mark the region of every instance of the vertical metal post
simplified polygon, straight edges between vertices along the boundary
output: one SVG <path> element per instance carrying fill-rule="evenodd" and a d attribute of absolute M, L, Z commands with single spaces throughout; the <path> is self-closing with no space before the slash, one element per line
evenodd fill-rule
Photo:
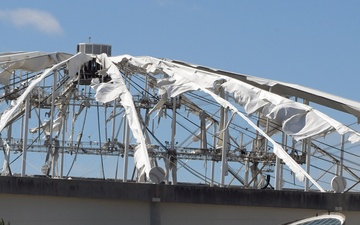
<path fill-rule="evenodd" d="M 116 115 L 116 98 L 113 102 L 113 112 L 112 127 L 112 143 L 111 150 L 113 151 L 117 141 L 115 139 L 115 131 Z"/>
<path fill-rule="evenodd" d="M 104 107 L 104 131 L 106 143 L 108 141 L 107 124 L 106 120 L 107 116 L 107 104 L 105 104 Z"/>
<path fill-rule="evenodd" d="M 61 160 L 60 165 L 61 163 L 60 172 L 60 176 L 62 179 L 63 175 L 64 160 L 65 150 L 65 137 L 66 123 L 67 115 L 66 112 L 62 119 L 62 146 L 61 150 L 62 148 L 61 155 Z"/>
<path fill-rule="evenodd" d="M 17 148 L 21 148 L 22 146 L 24 133 L 24 129 L 21 129 L 20 130 L 20 140 L 17 144 Z M 24 126 L 25 120 L 25 116 L 23 116 L 21 120 L 21 127 L 23 128 Z M 26 102 L 26 99 L 25 100 Z"/>
<path fill-rule="evenodd" d="M 223 121 L 223 126 L 224 124 L 222 139 L 223 139 L 222 146 L 222 150 L 221 167 L 220 186 L 220 187 L 224 187 L 226 172 L 227 174 L 227 156 L 228 146 L 227 142 L 228 138 L 228 128 L 224 126 L 226 126 L 228 118 L 228 108 L 224 108 L 223 118 L 219 118 Z"/>
<path fill-rule="evenodd" d="M 171 150 L 176 152 L 175 147 L 176 127 L 176 98 L 172 98 L 173 103 L 172 110 L 172 123 L 171 128 L 172 126 L 171 141 Z M 172 175 L 172 184 L 175 185 L 177 184 L 177 165 L 171 165 Z M 170 163 L 176 163 L 176 159 L 175 162 L 171 162 L 170 160 Z"/>
<path fill-rule="evenodd" d="M 51 108 L 50 127 L 50 141 L 51 145 L 50 150 L 51 148 L 52 167 L 51 165 L 52 171 L 52 175 L 53 179 L 56 175 L 57 176 L 55 168 L 56 164 L 55 166 L 55 154 L 59 154 L 55 152 L 54 144 L 52 135 L 53 131 L 53 122 L 55 115 L 55 111 L 54 113 L 55 107 L 55 99 L 57 80 L 57 75 L 58 71 L 56 70 L 54 70 L 53 82 L 52 91 Z"/>
<path fill-rule="evenodd" d="M 250 168 L 249 163 L 249 159 L 248 156 L 245 160 L 245 165 L 244 180 L 244 186 L 248 186 L 249 184 L 249 172 Z"/>
<path fill-rule="evenodd" d="M 129 146 L 130 134 L 130 130 L 127 119 L 124 123 L 124 128 L 125 132 L 124 133 L 124 157 L 123 174 L 123 182 L 127 182 L 128 164 L 128 156 Z"/>
<path fill-rule="evenodd" d="M 206 132 L 207 132 L 206 128 L 205 113 L 206 112 L 202 111 L 200 113 L 200 121 L 201 139 L 201 144 L 200 148 L 203 153 L 205 156 L 205 184 L 207 181 L 207 158 L 208 154 L 207 149 L 207 137 Z"/>
<path fill-rule="evenodd" d="M 276 156 L 275 173 L 275 190 L 281 190 L 282 188 L 282 171 L 281 160 L 280 158 Z M 282 146 L 286 151 L 287 141 L 286 134 L 284 133 L 282 133 Z"/>
<path fill-rule="evenodd" d="M 124 146 L 124 157 L 123 174 L 123 182 L 127 182 L 128 164 L 128 154 L 129 150 L 130 134 L 130 129 L 128 121 L 126 116 L 124 123 L 124 134 L 123 138 Z M 129 76 L 129 82 L 127 82 L 127 88 L 130 92 L 130 80 L 131 78 Z M 127 74 L 123 74 L 125 75 L 125 79 L 127 76 Z M 126 83 L 126 79 L 125 80 Z"/>
<path fill-rule="evenodd" d="M 264 140 L 264 153 L 267 153 L 268 151 L 268 139 L 264 137 L 263 136 Z M 266 123 L 265 132 L 268 136 L 269 134 L 268 135 L 269 130 L 269 126 L 270 122 L 269 118 L 266 118 Z M 271 94 L 272 87 L 269 87 L 269 91 Z"/>
<path fill-rule="evenodd" d="M 170 145 L 171 150 L 174 150 L 175 148 L 175 144 L 176 128 L 176 98 L 171 98 L 172 100 L 173 105 L 172 106 L 172 122 L 171 129 L 172 127 L 171 137 L 171 141 Z"/>
<path fill-rule="evenodd" d="M 218 137 L 219 137 L 217 145 L 222 147 L 220 149 L 222 154 L 223 150 L 223 144 L 225 141 L 223 135 L 225 125 L 224 124 L 224 117 L 225 111 L 224 107 L 220 106 L 220 110 L 219 115 L 220 113 L 219 126 L 219 130 Z M 221 184 L 221 181 L 224 179 L 222 175 L 223 169 L 222 161 L 221 160 L 220 171 L 220 187 L 221 187 L 225 184 Z M 224 90 L 220 90 L 219 96 L 223 98 L 224 96 Z"/>
<path fill-rule="evenodd" d="M 203 151 L 205 151 L 207 149 L 207 145 L 206 126 L 205 115 L 204 111 L 201 111 L 200 114 L 200 119 L 201 123 L 200 121 L 201 137 L 201 146 L 200 146 Z"/>
<path fill-rule="evenodd" d="M 303 143 L 305 147 L 306 151 L 306 171 L 309 175 L 310 173 L 310 167 L 311 151 L 311 138 L 307 138 L 306 141 L 306 143 Z M 305 179 L 304 191 L 309 191 L 309 184 L 310 182 L 308 178 Z M 309 101 L 304 99 L 304 101 L 303 99 L 304 104 L 309 105 Z M 304 154 L 304 151 L 303 152 Z"/>
<path fill-rule="evenodd" d="M 29 115 L 30 111 L 30 107 L 29 100 L 30 102 L 30 98 L 29 94 L 26 98 L 25 103 L 25 111 L 23 128 L 23 132 L 22 141 L 23 139 L 22 146 L 23 153 L 22 158 L 22 169 L 21 176 L 24 177 L 26 173 L 26 164 L 27 148 L 28 130 Z"/>
<path fill-rule="evenodd" d="M 275 169 L 275 190 L 281 190 L 280 187 L 281 186 L 280 183 L 281 182 L 279 178 L 280 164 L 280 158 L 276 156 Z"/>
<path fill-rule="evenodd" d="M 216 137 L 217 127 L 216 122 L 214 122 L 213 125 L 214 125 L 213 130 L 213 154 L 216 154 L 216 147 L 217 135 Z M 214 185 L 214 176 L 215 166 L 215 162 L 216 161 L 212 160 L 211 169 L 211 177 L 210 186 L 213 187 Z"/>
<path fill-rule="evenodd" d="M 309 175 L 310 173 L 310 167 L 311 151 L 311 138 L 307 138 L 306 141 L 307 141 L 306 146 L 307 144 L 306 149 L 306 171 Z M 310 183 L 308 178 L 306 178 L 305 181 L 305 186 L 304 191 L 309 191 L 309 183 Z"/>
<path fill-rule="evenodd" d="M 340 167 L 338 175 L 342 177 L 343 175 L 343 168 L 344 162 L 343 164 L 344 158 L 344 149 L 345 135 L 341 135 L 341 145 L 340 160 Z"/>

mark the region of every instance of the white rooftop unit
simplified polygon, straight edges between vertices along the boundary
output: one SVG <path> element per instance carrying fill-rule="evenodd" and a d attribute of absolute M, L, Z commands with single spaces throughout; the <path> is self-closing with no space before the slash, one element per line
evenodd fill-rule
<path fill-rule="evenodd" d="M 106 56 L 111 56 L 111 45 L 102 44 L 88 43 L 79 43 L 77 46 L 77 52 L 81 52 L 87 54 L 100 54 L 105 53 L 108 55 Z"/>

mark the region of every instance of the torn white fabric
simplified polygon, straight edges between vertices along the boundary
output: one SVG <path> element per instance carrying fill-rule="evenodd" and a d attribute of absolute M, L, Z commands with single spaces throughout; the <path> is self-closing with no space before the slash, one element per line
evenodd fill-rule
<path fill-rule="evenodd" d="M 53 65 L 63 61 L 70 58 L 71 55 L 63 53 L 51 53 L 34 52 L 30 53 L 24 53 L 0 57 L 0 62 L 1 66 L 0 73 L 0 84 L 9 85 L 9 80 L 12 74 L 16 70 L 21 70 L 33 72 L 43 70 L 52 66 Z"/>
<path fill-rule="evenodd" d="M 224 88 L 227 93 L 234 98 L 237 103 L 244 107 L 245 111 L 249 114 L 257 112 L 261 113 L 268 118 L 281 125 L 284 132 L 298 141 L 309 137 L 326 135 L 330 130 L 335 129 L 341 134 L 345 131 L 350 134 L 349 141 L 360 141 L 360 134 L 331 118 L 327 117 L 321 116 L 320 112 L 304 104 L 296 102 L 273 93 L 266 91 L 234 78 L 220 75 L 215 72 L 204 71 L 174 63 L 150 57 L 134 57 L 127 55 L 122 56 L 113 57 L 114 62 L 119 63 L 126 62 L 126 66 L 130 64 L 138 69 L 134 71 L 143 70 L 147 73 L 163 73 L 169 76 L 158 80 L 157 86 L 162 88 L 158 94 L 163 95 L 161 100 L 150 112 L 160 108 L 166 101 L 166 97 L 175 97 L 186 91 L 198 90 L 196 84 L 206 89 L 217 93 L 219 87 Z M 275 81 L 271 82 L 267 80 L 263 81 L 261 79 L 256 81 L 262 84 L 265 82 L 268 85 L 275 85 Z"/>
<path fill-rule="evenodd" d="M 113 83 L 99 83 L 101 82 L 97 79 L 93 79 L 91 85 L 92 88 L 96 91 L 95 98 L 98 101 L 104 103 L 112 101 L 119 97 L 120 94 L 122 94 L 122 90 L 123 91 L 120 85 L 117 85 Z"/>
<path fill-rule="evenodd" d="M 1 115 L 0 120 L 0 132 L 4 129 L 10 119 L 14 116 L 21 106 L 26 98 L 36 86 L 41 81 L 52 72 L 57 69 L 64 65 L 70 61 L 79 61 L 78 65 L 81 65 L 93 59 L 89 56 L 84 57 L 85 54 L 81 53 L 78 53 L 72 57 L 52 66 L 50 69 L 46 69 L 41 75 L 31 81 L 29 85 L 26 89 L 22 94 L 22 95 L 12 102 L 12 105 Z M 81 68 L 74 68 L 77 72 Z M 68 71 L 71 72 L 76 72 L 74 71 Z"/>
<path fill-rule="evenodd" d="M 317 110 L 307 105 L 297 102 L 288 99 L 273 93 L 265 91 L 247 84 L 240 81 L 229 78 L 228 82 L 223 83 L 222 85 L 228 93 L 233 93 L 236 101 L 241 105 L 242 105 L 247 113 L 259 112 L 277 123 L 282 125 L 282 130 L 287 134 L 292 136 L 295 140 L 299 141 L 309 137 L 318 136 L 324 136 L 334 128 L 340 134 L 350 133 L 351 141 L 353 142 L 360 139 L 360 134 Z"/>
<path fill-rule="evenodd" d="M 154 111 L 158 110 L 157 116 L 159 116 L 159 113 L 163 111 L 160 110 L 162 107 L 166 102 L 168 98 L 168 96 L 166 92 L 164 94 L 163 92 L 159 101 L 158 101 L 154 107 L 150 110 L 148 114 L 151 115 Z"/>
<path fill-rule="evenodd" d="M 101 64 L 103 68 L 107 68 L 107 74 L 113 79 L 107 83 L 101 83 L 97 80 L 93 80 L 91 86 L 96 92 L 95 97 L 96 101 L 104 103 L 110 102 L 120 97 L 121 101 L 120 102 L 123 107 L 124 107 L 128 123 L 134 137 L 137 141 L 137 145 L 135 149 L 134 158 L 135 163 L 137 168 L 140 172 L 139 176 L 143 176 L 144 172 L 149 179 L 149 173 L 151 169 L 151 166 L 145 139 L 143 135 L 141 126 L 135 106 L 131 94 L 128 90 L 124 82 L 118 69 L 109 58 L 106 54 L 102 54 L 98 56 L 98 60 Z"/>
<path fill-rule="evenodd" d="M 35 133 L 40 129 L 42 129 L 46 135 L 50 135 L 50 120 L 49 120 L 45 122 L 40 126 L 35 128 L 30 129 L 30 133 Z M 63 118 L 64 117 L 60 116 L 53 120 L 53 127 L 52 131 L 57 133 L 56 134 L 58 137 L 61 130 L 62 126 L 62 122 Z"/>
<path fill-rule="evenodd" d="M 238 111 L 236 107 L 231 104 L 231 103 L 208 90 L 201 84 L 205 83 L 200 81 L 201 80 L 193 79 L 189 80 L 190 77 L 182 77 L 183 73 L 173 73 L 173 78 L 176 77 L 174 84 L 179 80 L 179 83 L 183 84 L 188 83 L 193 83 L 188 86 L 189 90 L 200 90 L 208 94 L 216 100 L 219 104 L 225 108 L 228 108 L 239 115 L 250 125 L 255 129 L 269 141 L 274 147 L 274 152 L 279 158 L 283 160 L 286 165 L 292 170 L 297 178 L 302 182 L 306 176 L 320 191 L 325 192 L 310 175 L 288 155 L 284 149 L 280 146 L 271 138 L 263 131 L 258 127 L 249 119 L 244 115 Z M 185 89 L 180 89 L 182 90 L 176 89 L 178 90 L 173 93 L 168 93 L 169 95 L 175 97 L 175 93 L 180 94 L 186 91 Z M 168 87 L 164 87 L 167 91 L 176 90 Z M 194 83 L 197 81 L 199 83 Z M 159 88 L 163 88 L 162 86 Z M 187 75 L 189 74 L 184 73 Z"/>
<path fill-rule="evenodd" d="M 34 52 L 13 52 L 5 53 L 0 55 L 0 64 L 1 64 L 13 61 L 25 60 L 25 59 L 34 57 L 43 55 L 47 55 L 49 53 L 44 52 L 40 52 L 36 51 Z"/>
<path fill-rule="evenodd" d="M 78 59 L 74 60 L 70 60 L 66 61 L 66 65 L 68 70 L 68 75 L 71 77 L 75 77 L 75 76 L 80 70 L 80 69 L 85 62 L 89 62 L 92 58 L 92 57 L 86 54 L 80 54 L 78 53 L 76 57 Z M 61 55 L 60 55 L 60 56 L 64 57 Z"/>
<path fill-rule="evenodd" d="M 295 84 L 288 83 L 262 78 L 241 74 L 236 74 L 231 72 L 214 69 L 197 65 L 189 64 L 184 62 L 169 60 L 164 60 L 168 62 L 172 62 L 176 66 L 182 65 L 181 66 L 205 72 L 221 75 L 238 80 L 239 80 L 254 86 L 263 90 L 269 91 L 269 89 L 273 93 L 288 97 L 294 96 L 302 99 L 306 99 L 312 102 L 353 115 L 358 118 L 358 122 L 360 122 L 360 103 L 352 100 L 347 99 L 334 95 L 310 88 Z"/>
<path fill-rule="evenodd" d="M 3 148 L 4 152 L 4 159 L 3 168 L 1 174 L 2 176 L 6 176 L 8 175 L 10 171 L 9 170 L 10 154 L 10 147 L 6 140 L 2 139 L 0 139 L 1 143 L 1 148 Z"/>
<path fill-rule="evenodd" d="M 142 71 L 148 73 L 161 72 L 168 76 L 158 80 L 159 94 L 171 97 L 175 97 L 185 92 L 196 90 L 201 90 L 212 96 L 218 103 L 224 107 L 228 107 L 234 112 L 242 117 L 265 137 L 274 145 L 274 153 L 285 162 L 300 180 L 303 180 L 305 176 L 317 186 L 321 190 L 321 188 L 287 153 L 259 128 L 237 110 L 231 103 L 215 94 L 220 86 L 240 104 L 249 114 L 257 112 L 261 113 L 275 122 L 282 125 L 284 132 L 299 140 L 316 135 L 324 135 L 330 130 L 334 128 L 340 132 L 345 130 L 353 135 L 358 136 L 356 132 L 349 129 L 345 129 L 345 126 L 330 118 L 324 118 L 315 110 L 310 107 L 300 103 L 294 102 L 279 95 L 268 92 L 236 79 L 214 73 L 201 71 L 169 62 L 148 57 L 136 58 L 129 56 L 123 56 L 115 59 L 117 63 L 126 62 L 136 68 L 134 72 Z M 157 104 L 154 109 L 160 109 L 161 105 Z M 358 139 L 352 136 L 353 141 Z"/>

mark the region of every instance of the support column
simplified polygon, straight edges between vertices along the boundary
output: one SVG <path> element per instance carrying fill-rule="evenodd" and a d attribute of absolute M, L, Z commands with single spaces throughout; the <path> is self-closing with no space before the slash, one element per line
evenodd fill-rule
<path fill-rule="evenodd" d="M 173 114 L 172 115 L 172 123 L 171 128 L 172 126 L 171 141 L 171 151 L 173 152 L 170 156 L 169 161 L 170 159 L 170 168 L 172 172 L 172 184 L 175 185 L 177 184 L 177 159 L 175 146 L 176 128 L 176 98 L 172 98 L 172 104 L 173 102 L 172 110 Z"/>
<path fill-rule="evenodd" d="M 127 116 L 124 121 L 124 133 L 123 137 L 124 149 L 124 157 L 123 174 L 123 182 L 127 182 L 128 166 L 128 154 L 129 150 L 130 134 L 130 128 L 128 123 Z M 130 92 L 130 82 L 131 78 L 129 76 L 129 82 L 127 82 L 127 88 Z M 127 77 L 127 74 L 123 74 L 126 76 L 124 77 Z M 126 83 L 126 79 L 125 78 L 125 81 Z"/>
<path fill-rule="evenodd" d="M 311 149 L 311 138 L 307 138 L 306 140 L 303 140 L 303 148 L 302 153 L 303 155 L 305 151 L 306 157 L 306 173 L 310 174 L 310 167 Z M 305 178 L 304 191 L 308 191 L 309 189 L 309 183 L 310 183 L 308 178 Z M 303 103 L 306 105 L 309 105 L 309 101 L 305 99 L 303 99 Z"/>
<path fill-rule="evenodd" d="M 283 166 L 282 168 L 281 160 L 280 158 L 276 156 L 275 174 L 275 190 L 282 190 L 282 172 Z M 282 146 L 286 151 L 287 141 L 287 137 L 285 133 L 282 133 Z"/>
<path fill-rule="evenodd" d="M 200 121 L 201 137 L 201 147 L 200 145 L 201 150 L 205 151 L 207 148 L 207 140 L 206 131 L 207 133 L 206 126 L 205 115 L 204 111 L 201 111 L 200 114 Z"/>
<path fill-rule="evenodd" d="M 54 146 L 53 135 L 52 137 L 53 129 L 53 123 L 55 116 L 55 100 L 57 81 L 57 75 L 58 71 L 56 70 L 54 70 L 53 82 L 52 91 L 51 108 L 50 127 L 50 146 L 49 151 L 51 151 L 51 162 L 52 176 L 53 178 L 57 176 L 59 176 L 57 175 L 55 167 L 59 166 L 56 164 L 55 163 L 55 154 L 58 154 L 58 152 L 56 152 L 56 148 Z"/>
<path fill-rule="evenodd" d="M 217 134 L 216 136 L 217 130 L 217 126 L 215 121 L 213 124 L 214 128 L 213 126 L 213 153 L 211 154 L 216 154 L 216 148 Z M 214 185 L 214 174 L 215 166 L 215 162 L 216 161 L 212 160 L 211 169 L 211 177 L 210 186 L 213 187 Z"/>
<path fill-rule="evenodd" d="M 343 168 L 344 162 L 343 164 L 344 158 L 344 147 L 345 139 L 345 135 L 341 135 L 341 145 L 340 160 L 340 164 L 339 173 L 336 174 L 341 177 L 343 176 Z"/>
<path fill-rule="evenodd" d="M 26 174 L 26 164 L 27 148 L 28 130 L 28 125 L 30 110 L 30 98 L 29 94 L 26 98 L 25 103 L 25 109 L 23 129 L 23 136 L 21 137 L 23 141 L 22 144 L 22 148 L 23 152 L 22 157 L 22 168 L 21 175 L 23 178 Z"/>
<path fill-rule="evenodd" d="M 65 148 L 65 141 L 66 122 L 67 116 L 66 112 L 63 116 L 62 121 L 62 146 L 61 155 L 60 166 L 61 164 L 60 169 L 60 176 L 62 179 L 63 175 L 64 162 Z"/>
<path fill-rule="evenodd" d="M 244 180 L 244 185 L 246 188 L 249 184 L 249 172 L 250 168 L 249 163 L 249 159 L 248 156 L 245 160 L 245 165 Z"/>
<path fill-rule="evenodd" d="M 226 177 L 228 169 L 227 166 L 227 161 L 228 143 L 227 144 L 228 136 L 228 129 L 226 126 L 228 118 L 228 108 L 223 108 L 222 106 L 223 110 L 223 116 L 224 117 L 220 118 L 223 122 L 223 126 L 222 145 L 222 149 L 221 166 L 220 185 L 220 187 L 224 187 L 225 179 L 225 175 Z M 223 94 L 224 96 L 224 93 Z"/>
<path fill-rule="evenodd" d="M 126 121 L 125 119 L 124 124 L 124 131 L 125 129 L 123 141 L 124 143 L 124 157 L 123 174 L 123 182 L 127 182 L 128 164 L 128 156 L 129 146 L 130 134 L 130 130 L 127 119 Z"/>
<path fill-rule="evenodd" d="M 306 141 L 306 171 L 309 175 L 310 173 L 310 167 L 311 151 L 311 138 L 307 138 Z M 305 179 L 305 184 L 304 191 L 309 191 L 309 183 L 310 183 L 308 178 Z"/>
<path fill-rule="evenodd" d="M 115 151 L 114 150 L 117 140 L 115 136 L 115 132 L 116 116 L 116 98 L 113 102 L 113 111 L 112 126 L 112 138 L 111 142 L 112 142 L 111 146 L 110 150 L 111 148 L 111 151 Z"/>
<path fill-rule="evenodd" d="M 201 141 L 200 148 L 203 155 L 204 153 L 205 157 L 205 184 L 207 181 L 207 158 L 208 154 L 207 149 L 207 137 L 206 132 L 207 132 L 206 128 L 205 113 L 204 111 L 201 111 L 199 116 L 200 118 L 200 123 L 201 137 Z"/>

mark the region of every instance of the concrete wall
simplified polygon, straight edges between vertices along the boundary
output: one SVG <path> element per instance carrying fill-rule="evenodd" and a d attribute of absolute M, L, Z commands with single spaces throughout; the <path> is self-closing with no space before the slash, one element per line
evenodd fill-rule
<path fill-rule="evenodd" d="M 104 224 L 127 224 L 131 225 L 142 224 L 149 224 L 149 204 L 144 202 L 126 201 L 115 201 L 109 200 L 62 197 L 42 196 L 18 195 L 0 194 L 0 216 L 6 221 L 10 221 L 12 225 L 20 224 L 27 225 L 58 225 L 63 224 L 70 225 L 75 224 L 79 225 Z M 136 212 L 141 212 L 141 217 L 140 215 Z"/>
<path fill-rule="evenodd" d="M 358 194 L 341 194 L 293 191 L 253 190 L 214 188 L 199 186 L 180 185 L 174 186 L 147 184 L 124 183 L 111 181 L 81 180 L 59 180 L 39 178 L 20 178 L 0 177 L 0 217 L 14 225 L 21 224 L 68 224 L 85 225 L 98 224 L 142 224 L 146 225 L 165 224 L 175 225 L 179 224 L 195 224 L 199 225 L 206 224 L 268 224 L 280 225 L 294 220 L 342 209 L 341 213 L 347 217 L 346 224 L 357 224 L 360 219 L 359 209 L 360 205 Z"/>

